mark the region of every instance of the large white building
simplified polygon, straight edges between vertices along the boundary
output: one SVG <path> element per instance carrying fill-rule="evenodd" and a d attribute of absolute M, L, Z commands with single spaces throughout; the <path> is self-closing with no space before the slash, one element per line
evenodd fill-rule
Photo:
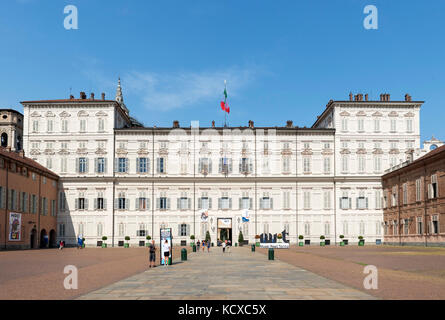
<path fill-rule="evenodd" d="M 115 100 L 95 99 L 93 93 L 89 99 L 83 92 L 79 99 L 32 101 L 22 102 L 24 109 L 24 145 L 26 154 L 60 175 L 61 179 L 58 218 L 58 237 L 73 244 L 80 233 L 85 237 L 87 245 L 93 245 L 105 235 L 114 246 L 123 243 L 125 236 L 130 236 L 132 245 L 142 245 L 147 234 L 159 241 L 160 227 L 173 227 L 174 242 L 189 241 L 191 234 L 202 240 L 208 230 L 214 243 L 219 238 L 231 237 L 237 243 L 239 231 L 243 231 L 244 238 L 252 242 L 256 234 L 288 232 L 291 243 L 295 243 L 299 234 L 316 243 L 322 234 L 334 244 L 342 233 L 350 242 L 356 242 L 360 234 L 370 243 L 383 238 L 383 221 L 381 176 L 385 169 L 405 161 L 412 151 L 420 151 L 419 112 L 423 101 L 412 101 L 408 94 L 403 101 L 391 101 L 388 94 L 381 95 L 379 101 L 368 101 L 368 95 L 351 95 L 347 101 L 330 101 L 311 128 L 294 127 L 291 120 L 281 127 L 255 127 L 251 120 L 246 127 L 203 127 L 197 123 L 182 128 L 176 120 L 170 128 L 144 127 L 130 116 L 124 103 L 120 82 Z M 242 215 L 249 216 L 249 222 L 243 222 Z M 206 211 L 209 217 L 201 218 Z"/>

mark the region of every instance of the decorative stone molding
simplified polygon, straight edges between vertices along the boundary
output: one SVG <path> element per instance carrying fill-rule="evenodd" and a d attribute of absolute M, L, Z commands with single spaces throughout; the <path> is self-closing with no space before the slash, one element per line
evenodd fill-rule
<path fill-rule="evenodd" d="M 387 115 L 390 117 L 398 117 L 398 113 L 394 111 L 392 111 Z"/>
<path fill-rule="evenodd" d="M 78 112 L 77 116 L 80 117 L 88 117 L 89 115 L 87 111 L 83 110 L 82 110 Z"/>
<path fill-rule="evenodd" d="M 63 118 L 70 117 L 71 116 L 68 112 L 64 111 L 60 113 L 59 116 Z"/>

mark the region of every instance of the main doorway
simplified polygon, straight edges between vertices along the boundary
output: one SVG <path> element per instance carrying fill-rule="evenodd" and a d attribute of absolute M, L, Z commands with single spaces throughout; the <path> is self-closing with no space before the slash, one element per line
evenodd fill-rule
<path fill-rule="evenodd" d="M 229 240 L 233 243 L 232 240 L 232 219 L 230 218 L 218 218 L 217 221 L 217 227 L 218 225 L 217 233 L 218 239 L 222 241 Z"/>

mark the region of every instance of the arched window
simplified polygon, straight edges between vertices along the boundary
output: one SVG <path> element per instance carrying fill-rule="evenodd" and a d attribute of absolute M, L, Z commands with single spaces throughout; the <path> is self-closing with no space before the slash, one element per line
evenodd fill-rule
<path fill-rule="evenodd" d="M 1 146 L 3 147 L 7 147 L 8 145 L 8 137 L 7 132 L 6 134 L 5 132 L 1 134 Z"/>

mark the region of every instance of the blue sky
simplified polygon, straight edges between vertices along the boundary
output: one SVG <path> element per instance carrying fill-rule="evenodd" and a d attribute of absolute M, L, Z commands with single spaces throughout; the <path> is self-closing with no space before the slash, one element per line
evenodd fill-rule
<path fill-rule="evenodd" d="M 214 119 L 219 126 L 224 120 L 224 114 L 219 107 L 225 78 L 228 82 L 230 112 L 229 125 L 247 125 L 248 120 L 254 120 L 257 126 L 282 126 L 288 119 L 300 126 L 311 126 L 330 99 L 347 100 L 349 92 L 368 94 L 374 101 L 384 92 L 390 93 L 393 100 L 401 100 L 407 92 L 416 100 L 426 100 L 421 112 L 421 127 L 422 141 L 434 135 L 445 140 L 444 69 L 445 49 L 443 16 L 445 1 L 437 0 L 423 1 L 381 1 L 341 0 L 333 1 L 195 0 L 191 1 L 111 0 L 7 0 L 0 3 L 0 33 L 2 48 L 0 52 L 0 106 L 22 110 L 19 102 L 25 100 L 68 98 L 71 89 L 76 98 L 80 91 L 94 92 L 98 98 L 103 91 L 109 98 L 114 98 L 118 75 L 122 78 L 125 101 L 133 115 L 146 125 L 171 126 L 172 120 L 178 120 L 184 125 L 189 125 L 191 120 L 199 120 L 202 126 L 208 126 Z M 63 26 L 65 5 L 76 5 L 79 12 L 79 30 L 65 30 Z M 363 27 L 364 7 L 373 3 L 378 9 L 378 30 L 367 30 Z"/>

